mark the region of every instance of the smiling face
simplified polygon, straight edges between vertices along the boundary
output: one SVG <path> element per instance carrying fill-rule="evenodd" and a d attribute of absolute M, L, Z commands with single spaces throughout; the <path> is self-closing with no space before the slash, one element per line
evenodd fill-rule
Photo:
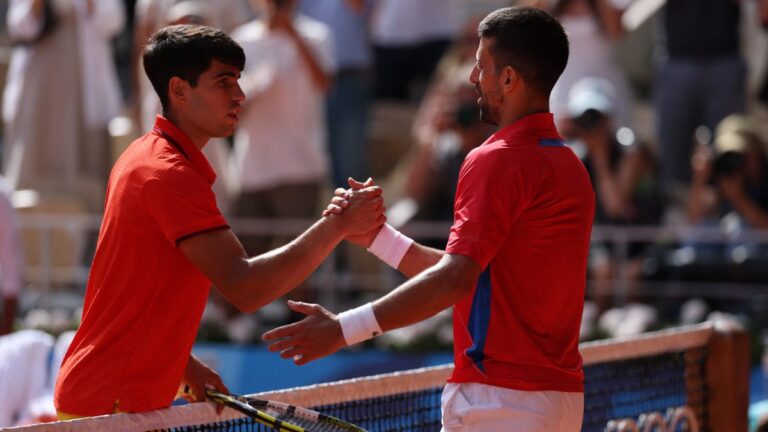
<path fill-rule="evenodd" d="M 470 81 L 475 87 L 479 96 L 478 103 L 480 106 L 480 117 L 485 122 L 494 125 L 498 125 L 501 117 L 501 109 L 503 101 L 503 94 L 500 82 L 500 75 L 490 51 L 493 40 L 485 37 L 480 40 L 479 47 L 476 54 L 476 62 L 470 76 Z"/>
<path fill-rule="evenodd" d="M 186 117 L 203 133 L 210 137 L 225 137 L 233 134 L 237 126 L 241 109 L 241 104 L 244 100 L 245 96 L 238 82 L 240 71 L 237 67 L 213 59 L 209 68 L 201 74 L 195 87 L 185 82 L 188 96 L 185 102 Z"/>

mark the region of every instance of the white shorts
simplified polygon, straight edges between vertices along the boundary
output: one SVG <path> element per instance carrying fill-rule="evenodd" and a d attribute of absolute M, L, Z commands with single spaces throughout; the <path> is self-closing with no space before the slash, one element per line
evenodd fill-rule
<path fill-rule="evenodd" d="M 580 432 L 582 423 L 584 406 L 583 393 L 550 391 L 521 391 L 475 383 L 447 383 L 442 395 L 442 432 L 484 432 L 488 431 L 525 432 Z"/>

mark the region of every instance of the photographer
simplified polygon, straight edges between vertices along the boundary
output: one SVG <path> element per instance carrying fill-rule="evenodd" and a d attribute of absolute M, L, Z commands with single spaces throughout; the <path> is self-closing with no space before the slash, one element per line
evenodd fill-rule
<path fill-rule="evenodd" d="M 768 229 L 768 163 L 762 141 L 756 128 L 747 117 L 734 115 L 728 117 L 721 122 L 716 130 L 713 148 L 702 144 L 698 147 L 692 159 L 693 178 L 688 205 L 689 222 L 696 224 L 706 224 L 715 220 L 720 223 L 726 220 L 734 221 L 739 228 Z"/>
<path fill-rule="evenodd" d="M 595 78 L 585 78 L 576 83 L 569 94 L 568 113 L 570 117 L 565 123 L 571 144 L 580 156 L 589 174 L 596 193 L 596 206 L 594 224 L 599 225 L 650 225 L 660 222 L 663 209 L 660 187 L 656 179 L 656 161 L 654 155 L 646 145 L 634 142 L 630 131 L 626 129 L 627 134 L 620 143 L 614 124 L 613 114 L 615 98 L 612 85 L 606 80 Z M 592 242 L 589 260 L 589 273 L 593 298 L 601 310 L 610 306 L 611 288 L 616 271 L 616 264 L 613 259 L 613 245 L 609 242 Z M 636 280 L 640 275 L 642 259 L 648 246 L 643 243 L 630 243 L 628 253 L 629 264 L 628 273 L 630 280 Z M 630 292 L 637 291 L 630 286 Z"/>
<path fill-rule="evenodd" d="M 418 205 L 414 218 L 429 221 L 453 221 L 453 205 L 460 168 L 467 154 L 485 140 L 491 133 L 489 126 L 481 121 L 475 88 L 466 81 L 466 74 L 462 68 L 462 73 L 457 73 L 457 78 L 447 84 L 445 93 L 440 96 L 439 108 L 431 120 L 434 133 L 428 139 L 418 143 L 418 149 L 408 173 L 405 188 L 406 195 Z"/>

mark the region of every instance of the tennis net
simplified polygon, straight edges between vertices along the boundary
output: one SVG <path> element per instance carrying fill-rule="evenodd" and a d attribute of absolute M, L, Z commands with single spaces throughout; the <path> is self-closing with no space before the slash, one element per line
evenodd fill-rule
<path fill-rule="evenodd" d="M 581 344 L 585 375 L 585 412 L 582 431 L 631 430 L 626 424 L 654 418 L 658 421 L 669 422 L 674 409 L 683 410 L 694 418 L 688 420 L 689 430 L 712 431 L 746 430 L 748 386 L 748 337 L 738 326 L 707 322 L 702 324 L 623 338 Z M 440 431 L 440 401 L 442 388 L 451 370 L 451 365 L 440 366 L 258 394 L 252 396 L 312 408 L 359 425 L 369 431 Z M 228 408 L 218 416 L 212 403 L 198 403 L 141 414 L 122 414 L 17 428 L 26 432 L 70 431 L 77 432 L 104 431 L 262 431 L 271 430 Z"/>

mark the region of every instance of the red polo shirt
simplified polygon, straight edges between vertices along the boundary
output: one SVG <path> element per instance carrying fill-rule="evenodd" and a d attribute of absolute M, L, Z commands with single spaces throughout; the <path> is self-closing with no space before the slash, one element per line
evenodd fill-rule
<path fill-rule="evenodd" d="M 228 227 L 217 206 L 211 187 L 216 175 L 203 154 L 179 128 L 159 115 L 153 131 L 133 142 L 114 165 L 109 181 L 103 221 L 86 291 L 82 322 L 64 359 L 55 390 L 56 410 L 73 415 L 88 416 L 112 413 L 116 408 L 124 412 L 141 412 L 169 406 L 180 384 L 208 295 L 211 283 L 182 253 L 176 245 L 181 240 L 201 232 Z"/>
<path fill-rule="evenodd" d="M 458 301 L 454 309 L 455 367 L 449 382 L 474 382 L 527 391 L 583 391 L 582 360 L 578 350 L 578 338 L 583 305 L 588 249 L 595 202 L 594 193 L 586 170 L 574 153 L 565 145 L 555 129 L 551 114 L 533 114 L 525 117 L 499 131 L 468 155 L 461 169 L 455 201 L 455 217 L 446 252 L 470 257 L 484 268 L 473 293 Z"/>

